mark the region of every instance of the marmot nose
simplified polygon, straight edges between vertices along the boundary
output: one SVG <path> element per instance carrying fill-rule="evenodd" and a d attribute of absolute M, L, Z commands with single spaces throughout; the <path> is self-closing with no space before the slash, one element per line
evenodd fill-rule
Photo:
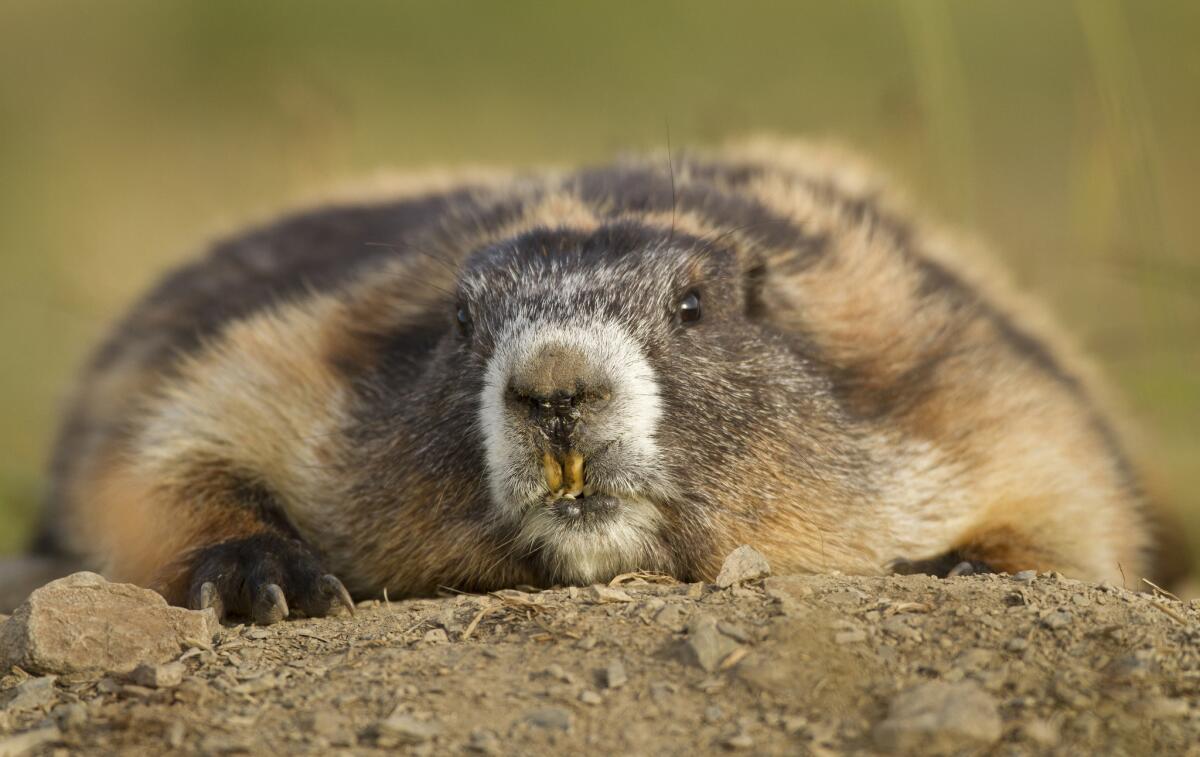
<path fill-rule="evenodd" d="M 539 349 L 517 366 L 510 377 L 507 394 L 510 405 L 515 410 L 527 412 L 529 418 L 541 428 L 551 440 L 566 447 L 582 415 L 587 411 L 596 409 L 609 399 L 610 389 L 599 368 L 579 350 L 558 345 L 548 345 Z"/>

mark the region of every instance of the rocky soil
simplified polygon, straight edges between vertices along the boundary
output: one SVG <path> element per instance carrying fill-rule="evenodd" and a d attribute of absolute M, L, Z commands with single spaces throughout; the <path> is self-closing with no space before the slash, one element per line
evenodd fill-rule
<path fill-rule="evenodd" d="M 206 613 L 183 618 L 151 596 L 83 574 L 39 591 L 0 630 L 0 756 L 22 754 L 147 752 L 214 753 L 581 753 L 688 754 L 728 751 L 775 754 L 1200 754 L 1200 603 L 1047 575 L 977 576 L 941 580 L 925 577 L 770 576 L 754 554 L 742 554 L 716 584 L 680 584 L 654 576 L 622 576 L 614 585 L 360 604 L 355 616 L 289 621 L 266 627 L 216 625 Z"/>

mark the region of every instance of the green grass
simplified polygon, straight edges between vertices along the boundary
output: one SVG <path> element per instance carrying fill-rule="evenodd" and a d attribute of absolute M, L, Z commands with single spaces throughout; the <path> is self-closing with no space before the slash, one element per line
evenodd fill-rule
<path fill-rule="evenodd" d="M 184 258 L 208 236 L 376 169 L 462 162 L 513 163 L 594 160 L 626 148 L 682 146 L 758 131 L 837 138 L 857 146 L 883 164 L 934 214 L 977 231 L 1004 256 L 1021 284 L 1044 297 L 1109 371 L 1149 440 L 1147 456 L 1200 544 L 1200 442 L 1195 428 L 1200 417 L 1200 152 L 1193 148 L 1200 125 L 1200 5 L 1193 2 L 995 0 L 907 2 L 369 3 L 286 2 L 14 0 L 0 5 L 0 352 L 0 551 L 17 549 L 30 525 L 58 404 L 79 361 L 110 319 L 166 266 Z"/>

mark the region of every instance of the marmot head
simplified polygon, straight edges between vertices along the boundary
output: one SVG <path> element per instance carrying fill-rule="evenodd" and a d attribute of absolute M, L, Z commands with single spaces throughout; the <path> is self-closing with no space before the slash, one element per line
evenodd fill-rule
<path fill-rule="evenodd" d="M 452 319 L 459 370 L 480 372 L 476 427 L 483 446 L 492 518 L 515 531 L 549 581 L 591 582 L 641 567 L 690 574 L 706 545 L 725 549 L 730 536 L 721 531 L 724 521 L 759 517 L 767 510 L 761 499 L 782 491 L 779 470 L 804 465 L 798 443 L 797 430 L 827 426 L 828 392 L 818 372 L 784 335 L 770 327 L 763 266 L 715 240 L 622 221 L 589 231 L 536 230 L 476 252 L 463 265 Z"/>

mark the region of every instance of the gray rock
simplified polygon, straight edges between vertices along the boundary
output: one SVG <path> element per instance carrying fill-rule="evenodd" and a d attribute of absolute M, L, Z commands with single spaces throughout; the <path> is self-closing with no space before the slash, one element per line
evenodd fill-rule
<path fill-rule="evenodd" d="M 1036 570 L 1025 570 L 1017 573 L 1012 576 L 1012 579 L 1019 582 L 1031 582 L 1035 580 L 1037 576 Z"/>
<path fill-rule="evenodd" d="M 389 717 L 379 722 L 376 727 L 379 744 L 391 746 L 403 744 L 408 745 L 420 744 L 431 740 L 439 734 L 440 729 L 435 723 L 418 720 L 410 714 L 401 712 L 393 712 Z"/>
<path fill-rule="evenodd" d="M 812 579 L 799 576 L 768 577 L 764 582 L 763 587 L 767 595 L 779 603 L 784 614 L 789 616 L 793 616 L 803 613 L 806 607 L 805 600 L 813 596 L 814 592 L 810 584 Z"/>
<path fill-rule="evenodd" d="M 934 681 L 919 685 L 897 695 L 892 701 L 887 718 L 876 726 L 873 733 L 876 746 L 882 751 L 892 753 L 946 754 L 985 748 L 1001 737 L 1001 722 L 994 699 L 975 683 L 967 682 L 952 684 Z"/>
<path fill-rule="evenodd" d="M 532 726 L 549 730 L 569 731 L 572 724 L 572 716 L 568 710 L 557 707 L 550 707 L 528 712 L 523 719 Z"/>
<path fill-rule="evenodd" d="M 54 703 L 58 696 L 55 687 L 56 676 L 41 677 L 28 679 L 4 694 L 0 696 L 0 709 L 10 712 L 18 712 L 46 707 Z"/>
<path fill-rule="evenodd" d="M 685 627 L 686 612 L 679 604 L 666 604 L 654 617 L 654 621 L 658 624 L 672 631 L 682 631 Z"/>
<path fill-rule="evenodd" d="M 713 672 L 720 666 L 721 661 L 739 647 L 734 641 L 719 632 L 717 619 L 708 615 L 699 615 L 688 626 L 688 635 L 681 648 L 681 655 L 686 662 L 697 665 L 706 671 Z"/>
<path fill-rule="evenodd" d="M 770 567 L 768 562 L 758 551 L 747 545 L 742 545 L 729 554 L 725 559 L 721 569 L 716 579 L 716 585 L 722 588 L 727 588 L 736 584 L 765 577 L 770 575 Z"/>
<path fill-rule="evenodd" d="M 33 592 L 0 629 L 0 670 L 15 665 L 32 672 L 88 677 L 110 672 L 127 674 L 141 663 L 162 663 L 178 657 L 184 648 L 192 646 L 208 647 L 219 625 L 211 609 L 200 612 L 169 606 L 157 592 L 129 584 L 110 583 L 95 573 L 81 572 L 52 582 Z"/>
<path fill-rule="evenodd" d="M 181 662 L 173 662 L 161 665 L 140 664 L 131 675 L 131 680 L 138 685 L 154 689 L 167 688 L 172 688 L 181 684 L 186 668 Z"/>

